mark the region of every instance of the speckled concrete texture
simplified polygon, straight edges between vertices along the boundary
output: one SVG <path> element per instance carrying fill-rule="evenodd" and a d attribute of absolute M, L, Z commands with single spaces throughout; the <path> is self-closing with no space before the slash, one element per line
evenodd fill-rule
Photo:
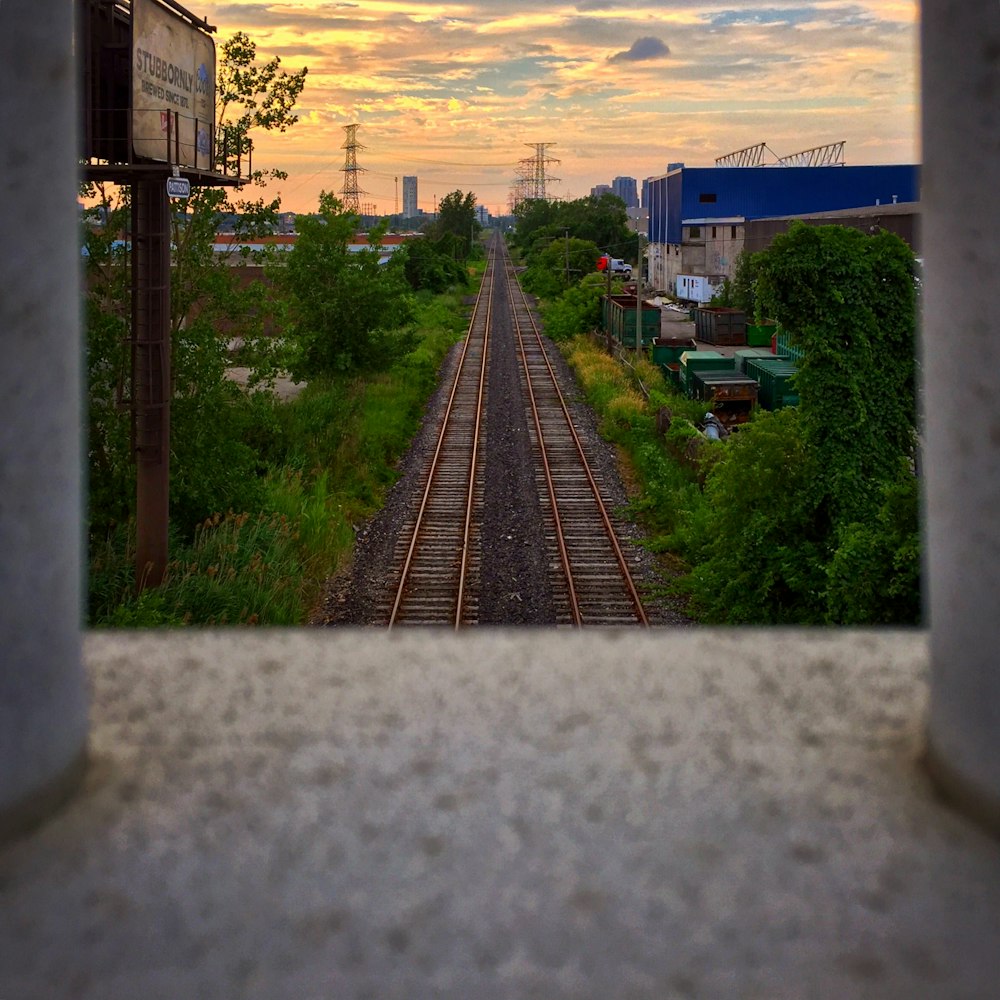
<path fill-rule="evenodd" d="M 595 998 L 879 998 L 974 1000 L 996 996 L 1000 916 L 1000 843 L 937 800 L 919 764 L 925 708 L 926 639 L 921 633 L 725 631 L 598 633 L 476 631 L 459 638 L 428 632 L 327 631 L 91 634 L 85 646 L 93 680 L 92 763 L 82 792 L 40 831 L 0 851 L 0 995 L 4 1000 L 218 998 L 265 1000 L 340 998 Z"/>

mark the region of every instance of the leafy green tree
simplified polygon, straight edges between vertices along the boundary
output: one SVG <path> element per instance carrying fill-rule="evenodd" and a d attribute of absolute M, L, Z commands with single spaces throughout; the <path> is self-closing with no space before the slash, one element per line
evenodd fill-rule
<path fill-rule="evenodd" d="M 771 413 L 764 412 L 725 443 L 712 447 L 726 449 L 726 454 L 712 465 L 705 482 L 705 501 L 698 539 L 691 544 L 695 566 L 689 581 L 696 599 L 711 622 L 770 624 L 815 624 L 824 622 L 825 605 L 827 538 L 823 519 L 817 517 L 811 485 L 816 466 L 803 437 L 801 415 L 791 408 Z"/>
<path fill-rule="evenodd" d="M 882 484 L 881 502 L 874 517 L 865 522 L 852 522 L 839 528 L 836 550 L 827 568 L 827 584 L 828 620 L 842 624 L 919 624 L 921 611 L 920 598 L 921 552 L 919 518 L 919 481 L 905 461 L 899 467 L 897 477 Z"/>
<path fill-rule="evenodd" d="M 553 299 L 580 282 L 585 275 L 594 274 L 599 253 L 597 246 L 591 241 L 565 237 L 554 240 L 532 257 L 530 264 L 522 279 L 526 289 L 545 299 Z"/>
<path fill-rule="evenodd" d="M 613 256 L 636 260 L 637 239 L 629 229 L 625 204 L 616 196 L 605 194 L 598 198 L 591 196 L 567 202 L 552 202 L 535 199 L 524 202 L 515 213 L 518 220 L 512 243 L 519 249 L 529 265 L 537 254 L 542 253 L 555 241 L 567 235 L 572 238 L 587 241 Z M 589 269 L 594 270 L 593 261 Z"/>
<path fill-rule="evenodd" d="M 603 278 L 596 274 L 584 276 L 580 282 L 568 289 L 555 300 L 542 307 L 545 334 L 554 340 L 565 340 L 582 333 L 586 333 L 599 327 L 601 314 L 601 300 L 605 292 L 605 284 Z"/>
<path fill-rule="evenodd" d="M 759 300 L 763 308 L 783 325 L 804 352 L 796 377 L 802 413 L 804 439 L 818 462 L 816 489 L 821 502 L 830 504 L 832 520 L 839 522 L 862 521 L 877 507 L 886 476 L 894 476 L 900 459 L 911 455 L 915 441 L 915 302 L 913 253 L 899 237 L 885 232 L 872 236 L 841 226 L 810 226 L 797 222 L 761 256 L 757 282 Z"/>
<path fill-rule="evenodd" d="M 231 343 L 241 343 L 240 362 L 252 368 L 251 382 L 269 381 L 280 362 L 280 342 L 263 335 L 269 307 L 265 287 L 259 282 L 243 287 L 229 261 L 214 250 L 217 225 L 224 212 L 237 215 L 239 238 L 271 233 L 279 204 L 278 199 L 231 197 L 227 188 L 196 188 L 189 200 L 178 203 L 172 219 L 171 325 L 171 517 L 177 532 L 189 536 L 197 522 L 215 512 L 254 505 L 262 489 L 256 454 L 246 441 L 251 429 L 263 425 L 262 400 L 249 396 L 226 377 Z M 131 393 L 128 351 L 131 287 L 127 234 L 130 214 L 130 189 L 95 185 L 83 191 L 99 199 L 83 227 L 88 266 L 86 305 L 90 391 L 90 518 L 93 533 L 100 534 L 129 519 L 135 499 L 127 401 Z M 217 93 L 217 161 L 234 170 L 238 161 L 245 175 L 253 132 L 286 129 L 295 123 L 294 105 L 304 85 L 306 69 L 288 75 L 275 58 L 258 67 L 254 42 L 241 32 L 221 46 Z M 250 178 L 250 191 L 281 174 L 257 169 Z"/>
<path fill-rule="evenodd" d="M 299 235 L 295 247 L 272 271 L 276 284 L 287 297 L 285 334 L 294 348 L 289 367 L 294 379 L 305 379 L 367 369 L 385 368 L 412 346 L 411 340 L 395 332 L 412 320 L 412 306 L 403 257 L 392 257 L 381 265 L 379 247 L 384 227 L 371 231 L 369 247 L 357 253 L 348 249 L 356 231 L 357 215 L 343 211 L 342 205 L 330 192 L 320 194 L 319 214 L 299 219 Z"/>
<path fill-rule="evenodd" d="M 438 205 L 437 217 L 429 226 L 427 231 L 432 240 L 439 241 L 447 237 L 451 237 L 449 245 L 455 259 L 466 260 L 472 255 L 475 240 L 482 228 L 476 218 L 476 198 L 472 192 L 463 194 L 459 189 L 445 196 Z"/>
<path fill-rule="evenodd" d="M 757 295 L 756 288 L 758 272 L 763 254 L 742 250 L 737 258 L 730 289 L 733 306 L 745 312 L 748 322 L 762 322 L 765 317 L 761 314 L 757 304 Z"/>
<path fill-rule="evenodd" d="M 401 251 L 405 276 L 412 289 L 416 291 L 423 290 L 439 293 L 456 286 L 460 287 L 468 284 L 468 273 L 465 267 L 455 259 L 454 255 L 441 247 L 439 241 L 434 241 L 427 237 L 409 240 Z"/>

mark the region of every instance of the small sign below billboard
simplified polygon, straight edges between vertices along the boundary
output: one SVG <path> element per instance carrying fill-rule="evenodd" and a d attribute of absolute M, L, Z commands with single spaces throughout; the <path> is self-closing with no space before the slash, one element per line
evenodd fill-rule
<path fill-rule="evenodd" d="M 210 36 L 154 0 L 132 0 L 132 125 L 133 147 L 136 156 L 198 169 L 211 169 L 215 105 L 215 46 Z"/>
<path fill-rule="evenodd" d="M 166 181 L 166 189 L 169 198 L 190 198 L 191 188 L 189 179 L 182 177 L 168 177 Z"/>

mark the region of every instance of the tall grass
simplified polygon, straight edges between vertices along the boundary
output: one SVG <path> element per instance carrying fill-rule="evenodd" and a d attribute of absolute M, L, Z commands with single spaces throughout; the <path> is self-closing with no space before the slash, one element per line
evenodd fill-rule
<path fill-rule="evenodd" d="M 699 521 L 704 504 L 697 463 L 681 461 L 685 440 L 694 433 L 694 421 L 703 415 L 705 404 L 685 399 L 666 385 L 658 367 L 643 359 L 630 369 L 618 363 L 588 336 L 578 336 L 561 347 L 577 377 L 587 400 L 599 417 L 602 436 L 616 444 L 634 488 L 631 510 L 645 531 L 647 547 L 654 551 L 671 554 L 674 567 L 683 569 L 690 527 Z M 671 430 L 664 438 L 656 432 L 656 411 L 664 405 L 670 408 L 673 419 Z M 648 401 L 637 387 L 640 380 L 649 393 Z"/>
<path fill-rule="evenodd" d="M 245 511 L 212 514 L 198 528 L 189 545 L 171 539 L 172 558 L 161 586 L 136 597 L 133 572 L 134 542 L 127 525 L 92 550 L 88 622 L 96 626 L 124 626 L 260 624 L 289 625 L 304 623 L 322 593 L 325 579 L 345 566 L 351 557 L 356 528 L 382 505 L 387 490 L 397 477 L 396 466 L 418 427 L 426 400 L 435 387 L 437 370 L 446 352 L 467 329 L 458 293 L 445 296 L 418 296 L 417 347 L 379 374 L 341 378 L 309 385 L 297 399 L 275 403 L 267 431 L 254 441 L 264 467 L 264 501 Z"/>

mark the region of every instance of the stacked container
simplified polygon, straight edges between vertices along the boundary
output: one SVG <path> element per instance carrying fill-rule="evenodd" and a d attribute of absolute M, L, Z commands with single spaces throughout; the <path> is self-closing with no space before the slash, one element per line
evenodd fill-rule
<path fill-rule="evenodd" d="M 680 387 L 685 395 L 693 396 L 692 372 L 699 371 L 709 370 L 714 371 L 735 372 L 735 360 L 724 356 L 714 351 L 693 351 L 689 350 L 682 353 L 680 357 Z"/>
<path fill-rule="evenodd" d="M 747 358 L 745 362 L 746 374 L 757 381 L 760 387 L 758 399 L 762 406 L 770 410 L 776 410 L 786 406 L 798 405 L 798 393 L 792 382 L 797 369 L 797 362 L 790 359 L 775 358 L 771 359 L 763 358 Z"/>

